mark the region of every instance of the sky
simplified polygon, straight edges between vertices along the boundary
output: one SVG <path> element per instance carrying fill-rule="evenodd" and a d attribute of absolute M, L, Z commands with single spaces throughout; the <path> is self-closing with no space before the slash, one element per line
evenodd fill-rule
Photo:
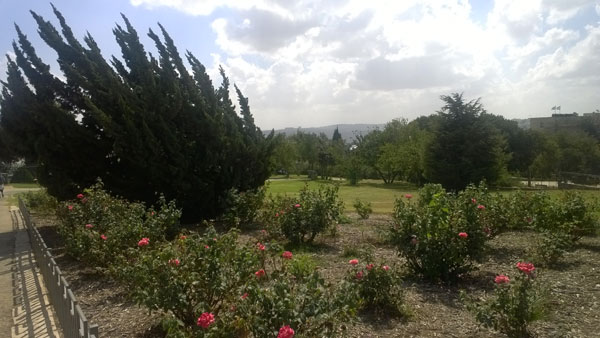
<path fill-rule="evenodd" d="M 440 96 L 462 91 L 466 99 L 480 98 L 487 111 L 510 119 L 549 116 L 554 106 L 561 106 L 561 113 L 590 113 L 600 107 L 600 0 L 405 0 L 401 1 L 359 0 L 105 0 L 101 1 L 53 0 L 54 4 L 62 13 L 76 36 L 81 38 L 89 31 L 107 57 L 121 55 L 112 31 L 116 24 L 122 24 L 121 13 L 127 16 L 142 38 L 147 50 L 156 54 L 151 41 L 145 34 L 150 29 L 158 31 L 158 21 L 167 29 L 180 51 L 189 50 L 205 65 L 216 87 L 221 81 L 217 68 L 222 65 L 231 81 L 247 96 L 257 125 L 262 129 L 293 127 L 309 127 L 348 123 L 385 123 L 396 118 L 412 119 L 434 113 L 443 105 Z M 34 11 L 57 25 L 48 1 L 0 0 L 0 53 L 10 55 L 15 37 L 14 23 L 18 24 L 56 75 L 61 76 L 54 52 L 37 36 L 37 27 L 28 10 Z M 0 59 L 0 79 L 6 79 L 6 60 Z"/>

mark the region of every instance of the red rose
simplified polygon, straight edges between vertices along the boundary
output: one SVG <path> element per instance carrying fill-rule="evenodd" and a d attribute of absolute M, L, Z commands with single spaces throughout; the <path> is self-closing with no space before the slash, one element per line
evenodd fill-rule
<path fill-rule="evenodd" d="M 202 327 L 206 329 L 207 328 L 212 324 L 214 323 L 214 315 L 211 313 L 206 312 L 201 314 L 197 321 L 197 325 Z"/>
<path fill-rule="evenodd" d="M 465 232 L 461 232 L 457 235 L 462 238 L 467 238 L 468 236 L 469 235 Z"/>
<path fill-rule="evenodd" d="M 288 251 L 284 251 L 286 252 L 283 252 L 282 257 L 285 259 L 292 259 L 293 255 L 292 256 L 292 252 Z"/>
<path fill-rule="evenodd" d="M 495 279 L 495 283 L 500 284 L 508 284 L 510 281 L 509 277 L 505 275 L 497 275 Z"/>
<path fill-rule="evenodd" d="M 288 325 L 287 325 L 280 328 L 277 338 L 293 338 L 295 333 L 293 329 Z"/>
<path fill-rule="evenodd" d="M 353 265 L 357 265 L 359 261 L 357 260 L 359 259 L 353 259 L 349 261 L 349 264 Z"/>
<path fill-rule="evenodd" d="M 265 275 L 265 273 L 264 269 L 261 269 L 255 272 L 255 276 L 259 278 Z"/>
<path fill-rule="evenodd" d="M 138 246 L 141 247 L 146 246 L 150 244 L 150 242 L 149 238 L 143 238 L 138 242 Z"/>

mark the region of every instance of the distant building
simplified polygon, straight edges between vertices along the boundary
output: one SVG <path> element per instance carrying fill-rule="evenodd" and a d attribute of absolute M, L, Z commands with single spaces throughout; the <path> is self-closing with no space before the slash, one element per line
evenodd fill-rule
<path fill-rule="evenodd" d="M 576 131 L 582 129 L 583 116 L 579 116 L 576 112 L 569 114 L 554 114 L 550 117 L 529 118 L 529 128 L 532 130 L 537 130 L 550 132 L 567 131 Z M 600 116 L 600 114 L 591 113 L 589 114 L 583 114 L 587 117 L 588 116 L 596 115 Z"/>

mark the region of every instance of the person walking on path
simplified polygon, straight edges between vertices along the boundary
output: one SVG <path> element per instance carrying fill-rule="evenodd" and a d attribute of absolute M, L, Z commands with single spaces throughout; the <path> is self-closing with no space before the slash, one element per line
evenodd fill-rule
<path fill-rule="evenodd" d="M 2 174 L 0 174 L 0 198 L 4 198 L 4 186 L 5 182 L 4 178 Z"/>

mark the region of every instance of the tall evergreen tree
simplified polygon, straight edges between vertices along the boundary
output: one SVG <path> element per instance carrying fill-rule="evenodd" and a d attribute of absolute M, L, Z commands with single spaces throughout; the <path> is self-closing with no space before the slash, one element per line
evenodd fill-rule
<path fill-rule="evenodd" d="M 445 104 L 438 113 L 440 119 L 434 132 L 433 138 L 427 150 L 425 160 L 425 170 L 427 178 L 432 182 L 442 184 L 447 190 L 462 190 L 470 183 L 477 183 L 484 179 L 491 183 L 496 182 L 505 166 L 505 157 L 504 153 L 505 141 L 494 127 L 481 117 L 486 113 L 479 99 L 465 102 L 461 94 L 454 93 L 449 96 L 441 96 Z"/>
<path fill-rule="evenodd" d="M 269 174 L 269 157 L 272 150 L 272 134 L 265 138 L 254 121 L 246 98 L 236 86 L 241 112 L 239 117 L 229 95 L 229 81 L 221 67 L 223 82 L 219 88 L 214 88 L 204 66 L 189 52 L 185 55 L 191 69 L 190 73 L 167 31 L 159 24 L 160 36 L 149 29 L 148 35 L 153 41 L 158 52 L 156 56 L 146 52 L 129 20 L 123 15 L 124 26 L 118 25 L 112 30 L 122 53 L 121 58 L 113 56 L 110 61 L 105 60 L 93 37 L 88 34 L 84 37 L 85 46 L 77 40 L 61 13 L 53 7 L 62 32 L 35 12 L 31 12 L 38 25 L 40 37 L 56 52 L 63 77 L 59 78 L 50 72 L 50 67 L 39 58 L 30 42 L 16 25 L 17 41 L 13 44 L 16 60 L 8 58 L 7 80 L 2 85 L 0 127 L 1 139 L 19 156 L 36 159 L 39 165 L 39 181 L 54 195 L 60 198 L 72 198 L 77 192 L 101 178 L 109 190 L 130 199 L 153 202 L 161 192 L 169 199 L 176 199 L 187 218 L 212 217 L 222 210 L 224 197 L 229 189 L 250 190 L 262 185 Z"/>

